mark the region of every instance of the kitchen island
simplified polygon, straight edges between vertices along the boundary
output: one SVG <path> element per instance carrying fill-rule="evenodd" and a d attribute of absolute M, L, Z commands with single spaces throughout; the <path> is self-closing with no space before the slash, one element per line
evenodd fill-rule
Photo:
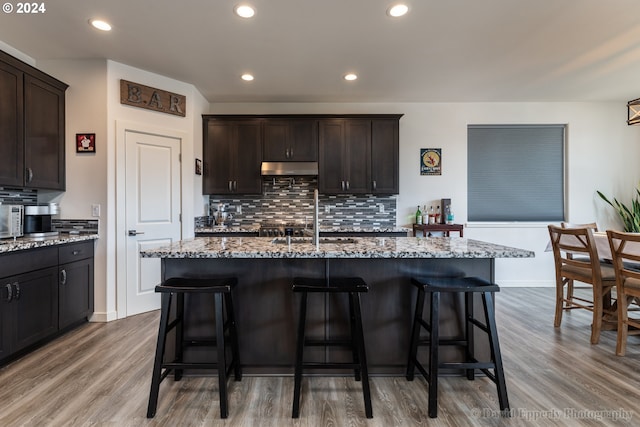
<path fill-rule="evenodd" d="M 415 301 L 415 292 L 410 280 L 414 276 L 437 275 L 469 275 L 494 280 L 494 259 L 499 258 L 525 258 L 535 256 L 531 251 L 458 237 L 323 237 L 317 247 L 307 238 L 225 237 L 196 237 L 167 246 L 143 251 L 142 257 L 162 257 L 162 277 L 205 275 L 239 277 L 236 297 L 238 329 L 242 362 L 248 374 L 289 374 L 293 372 L 298 306 L 299 300 L 291 291 L 292 278 L 298 276 L 324 278 L 335 276 L 360 276 L 369 284 L 370 292 L 362 296 L 362 313 L 370 371 L 374 374 L 402 374 L 406 363 L 411 324 Z M 346 301 L 328 301 L 336 295 L 319 295 L 310 300 L 307 326 L 309 334 L 340 336 L 345 332 Z M 212 302 L 201 299 L 187 302 L 187 336 L 205 335 L 213 319 Z M 460 301 L 444 300 L 441 318 L 443 333 L 457 334 L 464 323 L 454 308 Z M 314 356 L 334 360 L 342 360 L 350 354 L 339 349 L 318 349 Z M 486 350 L 486 344 L 477 339 L 480 353 Z M 443 358 L 450 357 L 447 352 L 443 352 Z"/>

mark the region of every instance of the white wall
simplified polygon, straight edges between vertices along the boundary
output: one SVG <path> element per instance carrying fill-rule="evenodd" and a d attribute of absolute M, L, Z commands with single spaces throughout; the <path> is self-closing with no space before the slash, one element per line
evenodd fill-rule
<path fill-rule="evenodd" d="M 106 113 L 107 109 L 106 60 L 96 59 L 94 60 L 55 60 L 39 61 L 37 67 L 69 85 L 66 94 L 65 148 L 66 152 L 66 191 L 62 193 L 39 192 L 39 201 L 56 201 L 60 204 L 61 210 L 59 217 L 63 219 L 92 219 L 91 204 L 100 204 L 103 216 L 99 219 L 99 232 L 100 238 L 96 241 L 94 275 L 95 287 L 95 318 L 102 318 L 107 306 L 107 240 L 103 237 L 107 236 L 107 224 L 104 219 L 107 206 L 107 154 L 108 150 Z M 96 133 L 96 153 L 75 153 L 75 133 Z"/>
<path fill-rule="evenodd" d="M 417 205 L 435 204 L 442 198 L 451 198 L 457 223 L 466 223 L 467 159 L 467 124 L 503 124 L 507 123 L 528 124 L 567 124 L 567 220 L 574 222 L 590 222 L 596 219 L 601 228 L 621 228 L 614 212 L 595 196 L 595 189 L 623 200 L 630 200 L 640 180 L 640 126 L 626 126 L 626 104 L 613 103 L 429 103 L 349 104 L 343 103 L 301 104 L 210 104 L 210 114 L 375 113 L 403 113 L 400 123 L 400 193 L 397 200 L 397 225 L 410 225 Z M 496 224 L 487 227 L 468 224 L 464 236 L 536 251 L 536 257 L 532 259 L 497 259 L 496 264 L 496 281 L 505 286 L 554 286 L 554 268 L 551 252 L 545 252 L 548 241 L 547 223 L 529 224 Z M 441 176 L 419 176 L 419 148 L 442 148 L 442 159 L 443 172 Z"/>

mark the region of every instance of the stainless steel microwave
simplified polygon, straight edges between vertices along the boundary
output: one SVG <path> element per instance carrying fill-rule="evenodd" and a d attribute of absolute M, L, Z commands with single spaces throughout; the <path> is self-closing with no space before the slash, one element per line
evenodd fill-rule
<path fill-rule="evenodd" d="M 10 205 L 0 204 L 0 238 L 19 237 L 23 235 L 23 229 L 24 207 L 21 205 Z"/>

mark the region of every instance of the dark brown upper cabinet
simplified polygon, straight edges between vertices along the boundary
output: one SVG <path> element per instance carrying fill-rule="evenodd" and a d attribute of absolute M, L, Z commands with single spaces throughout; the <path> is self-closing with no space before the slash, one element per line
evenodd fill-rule
<path fill-rule="evenodd" d="M 318 180 L 319 192 L 331 194 L 339 193 L 354 194 L 361 194 L 370 192 L 371 187 L 369 181 L 371 172 L 370 168 L 371 150 L 371 121 L 364 119 L 329 119 L 320 121 L 319 126 L 319 176 Z"/>
<path fill-rule="evenodd" d="M 0 127 L 3 131 L 0 135 L 0 185 L 65 191 L 65 98 L 66 84 L 0 51 Z"/>
<path fill-rule="evenodd" d="M 298 162 L 305 161 L 317 161 L 318 157 L 318 139 L 317 120 L 311 119 L 285 118 L 281 119 L 265 119 L 263 125 L 263 161 L 294 161 Z"/>
<path fill-rule="evenodd" d="M 366 118 L 352 118 L 319 120 L 319 192 L 327 194 L 397 194 L 399 190 L 399 119 L 401 115 Z"/>
<path fill-rule="evenodd" d="M 203 181 L 203 194 L 213 194 L 217 195 L 232 194 L 258 194 L 262 192 L 262 180 L 260 169 L 262 160 L 261 131 L 261 121 L 256 119 L 238 120 L 226 120 L 204 115 L 203 120 L 203 132 L 204 136 L 203 153 L 204 160 Z"/>
<path fill-rule="evenodd" d="M 373 194 L 399 194 L 399 120 L 397 119 L 376 119 L 372 120 L 371 144 L 371 189 Z"/>

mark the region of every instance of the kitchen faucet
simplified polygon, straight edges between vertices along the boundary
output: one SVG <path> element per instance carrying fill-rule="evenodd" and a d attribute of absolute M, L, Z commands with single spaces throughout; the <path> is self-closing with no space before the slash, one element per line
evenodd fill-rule
<path fill-rule="evenodd" d="M 316 188 L 314 191 L 313 216 L 313 230 L 309 231 L 306 227 L 306 223 L 303 233 L 307 235 L 312 232 L 312 244 L 316 246 L 316 249 L 319 249 L 319 194 Z M 305 218 L 305 224 L 306 222 L 306 216 Z"/>

